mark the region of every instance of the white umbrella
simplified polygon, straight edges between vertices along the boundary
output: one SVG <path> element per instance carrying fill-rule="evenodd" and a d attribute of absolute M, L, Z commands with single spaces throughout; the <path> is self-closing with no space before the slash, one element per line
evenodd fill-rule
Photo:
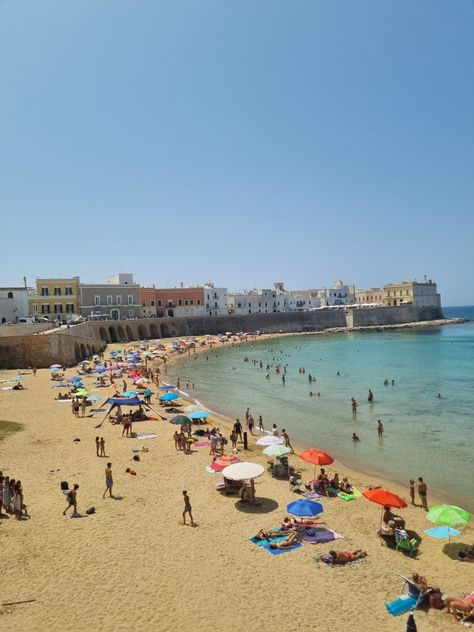
<path fill-rule="evenodd" d="M 258 464 L 249 462 L 240 462 L 228 466 L 222 470 L 222 474 L 226 479 L 235 480 L 246 480 L 255 478 L 262 475 L 264 472 L 264 467 Z"/>
<path fill-rule="evenodd" d="M 258 445 L 268 446 L 273 445 L 280 445 L 284 443 L 283 439 L 280 437 L 273 436 L 271 435 L 267 435 L 257 440 L 256 443 Z"/>
<path fill-rule="evenodd" d="M 267 455 L 268 456 L 273 456 L 280 457 L 285 455 L 291 453 L 291 449 L 289 447 L 281 445 L 272 445 L 267 447 L 263 450 L 263 454 Z"/>

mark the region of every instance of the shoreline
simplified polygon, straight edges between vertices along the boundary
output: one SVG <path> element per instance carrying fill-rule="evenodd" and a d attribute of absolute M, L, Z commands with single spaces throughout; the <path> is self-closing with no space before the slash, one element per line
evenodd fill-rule
<path fill-rule="evenodd" d="M 370 485 L 380 485 L 393 491 L 407 500 L 408 494 L 408 477 L 405 486 L 399 478 L 386 472 L 382 472 L 376 468 L 364 467 L 355 459 L 342 457 L 342 460 L 335 459 L 333 464 L 325 468 L 331 471 L 343 472 L 359 487 L 366 487 Z M 334 334 L 411 328 L 416 327 L 438 326 L 446 324 L 461 324 L 467 320 L 460 318 L 439 321 L 424 321 L 420 323 L 357 328 L 339 328 L 314 332 L 298 332 L 274 334 L 263 334 L 258 337 L 233 343 L 223 342 L 215 342 L 214 349 L 230 348 L 237 345 L 256 344 L 260 341 L 291 336 L 301 336 L 327 334 Z M 234 422 L 229 415 L 220 411 L 214 405 L 208 406 L 206 402 L 181 389 L 180 393 L 189 403 L 198 404 L 210 412 L 212 416 L 221 422 L 226 431 L 230 433 Z M 431 505 L 440 504 L 457 504 L 474 513 L 474 502 L 470 503 L 468 499 L 457 497 L 443 491 L 435 490 L 432 494 L 429 490 L 429 501 Z M 172 369 L 180 365 L 185 366 L 188 361 L 192 360 L 193 355 L 178 354 L 168 358 L 167 365 L 173 377 L 179 377 Z M 316 447 L 292 436 L 292 442 L 295 457 L 308 448 Z M 310 475 L 312 468 L 307 466 L 300 458 L 295 469 L 305 473 L 302 477 L 302 481 L 306 474 Z M 261 434 L 249 435 L 249 448 L 246 452 L 255 454 L 256 445 L 251 438 L 258 439 Z M 194 349 L 196 355 L 209 351 L 208 345 Z M 368 482 L 377 479 L 376 483 Z M 245 431 L 245 422 L 242 423 Z"/>

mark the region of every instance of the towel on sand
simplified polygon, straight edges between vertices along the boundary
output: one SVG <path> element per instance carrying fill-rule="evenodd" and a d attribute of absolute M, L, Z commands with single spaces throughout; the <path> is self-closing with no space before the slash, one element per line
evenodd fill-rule
<path fill-rule="evenodd" d="M 290 548 L 278 549 L 274 549 L 270 548 L 269 544 L 265 544 L 263 547 L 267 552 L 274 556 L 293 551 L 301 547 L 302 543 L 296 542 Z"/>
<path fill-rule="evenodd" d="M 342 535 L 334 531 L 328 529 L 320 528 L 313 528 L 308 531 L 302 535 L 303 540 L 308 543 L 312 544 L 323 543 L 333 541 L 337 539 L 343 539 Z"/>
<path fill-rule="evenodd" d="M 256 545 L 260 547 L 264 547 L 264 546 L 269 544 L 270 543 L 279 542 L 284 540 L 288 537 L 285 535 L 281 535 L 277 533 L 274 534 L 276 535 L 272 535 L 269 540 L 260 540 L 256 539 L 256 536 L 249 538 L 249 541 Z"/>

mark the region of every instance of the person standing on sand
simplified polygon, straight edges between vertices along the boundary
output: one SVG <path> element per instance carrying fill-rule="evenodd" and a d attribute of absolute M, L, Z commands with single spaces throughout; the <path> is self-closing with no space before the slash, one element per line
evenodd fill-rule
<path fill-rule="evenodd" d="M 412 479 L 410 479 L 409 484 L 409 492 L 412 506 L 413 505 L 415 505 L 415 481 Z"/>
<path fill-rule="evenodd" d="M 377 428 L 378 436 L 381 437 L 383 436 L 384 428 L 381 420 L 378 420 L 377 423 Z"/>
<path fill-rule="evenodd" d="M 247 426 L 252 436 L 253 436 L 254 419 L 251 413 L 247 419 Z"/>
<path fill-rule="evenodd" d="M 105 490 L 103 494 L 103 498 L 105 499 L 107 491 L 108 491 L 111 498 L 114 498 L 113 493 L 112 495 L 113 483 L 112 465 L 109 461 L 105 470 L 105 480 L 106 486 Z"/>
<path fill-rule="evenodd" d="M 99 457 L 100 455 L 99 450 L 100 452 L 100 439 L 97 435 L 95 439 L 96 449 L 96 456 Z"/>
<path fill-rule="evenodd" d="M 284 443 L 286 447 L 290 448 L 292 453 L 294 452 L 294 451 L 291 445 L 289 436 L 286 431 L 285 429 L 282 429 L 281 435 L 284 440 Z"/>
<path fill-rule="evenodd" d="M 420 498 L 422 504 L 422 508 L 426 511 L 428 511 L 427 500 L 427 486 L 422 477 L 418 477 L 418 494 Z"/>
<path fill-rule="evenodd" d="M 234 424 L 233 429 L 236 436 L 240 441 L 242 444 L 242 425 L 239 419 L 240 418 L 237 418 Z"/>
<path fill-rule="evenodd" d="M 191 521 L 191 526 L 194 526 L 194 523 L 192 513 L 192 508 L 190 503 L 190 499 L 188 495 L 186 490 L 183 490 L 184 510 L 182 515 L 183 517 L 183 524 L 187 524 L 186 521 L 186 514 L 188 513 L 190 517 Z"/>
<path fill-rule="evenodd" d="M 100 456 L 102 457 L 106 457 L 105 448 L 105 441 L 103 437 L 101 437 L 100 440 Z"/>
<path fill-rule="evenodd" d="M 35 367 L 34 366 L 32 370 L 33 372 L 33 376 L 36 377 L 37 372 L 37 368 Z"/>
<path fill-rule="evenodd" d="M 63 516 L 65 516 L 68 509 L 72 506 L 73 508 L 73 515 L 77 515 L 77 491 L 79 487 L 79 485 L 74 483 L 73 487 L 68 493 L 66 497 L 68 502 L 68 504 L 67 508 L 63 511 Z"/>
<path fill-rule="evenodd" d="M 262 415 L 259 415 L 258 421 L 259 431 L 262 434 L 264 432 L 264 428 Z"/>

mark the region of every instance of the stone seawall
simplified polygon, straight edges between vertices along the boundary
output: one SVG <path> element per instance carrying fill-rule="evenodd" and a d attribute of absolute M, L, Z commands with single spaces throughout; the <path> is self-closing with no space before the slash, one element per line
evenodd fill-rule
<path fill-rule="evenodd" d="M 400 307 L 365 309 L 332 309 L 307 312 L 288 312 L 280 313 L 182 318 L 142 319 L 137 320 L 88 322 L 42 335 L 32 335 L 27 329 L 24 335 L 14 335 L 0 337 L 0 368 L 48 367 L 57 362 L 69 367 L 95 353 L 106 343 L 116 343 L 135 340 L 154 339 L 192 335 L 218 334 L 228 332 L 251 332 L 259 330 L 263 333 L 299 333 L 341 328 L 374 327 L 443 319 L 441 308 L 418 308 L 411 306 Z M 32 325 L 23 325 L 26 329 Z"/>

